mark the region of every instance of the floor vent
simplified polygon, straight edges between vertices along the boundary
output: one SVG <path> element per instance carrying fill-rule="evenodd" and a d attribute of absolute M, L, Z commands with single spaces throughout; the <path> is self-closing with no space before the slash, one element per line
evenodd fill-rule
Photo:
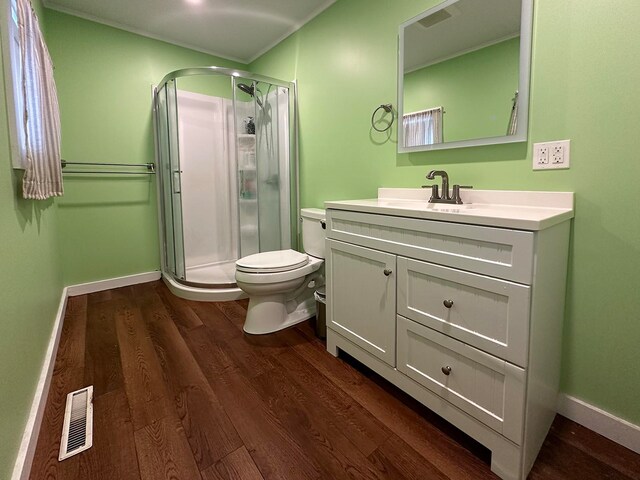
<path fill-rule="evenodd" d="M 92 426 L 93 418 L 93 385 L 79 390 L 69 393 L 67 397 L 61 442 L 59 456 L 60 461 L 88 449 L 92 446 L 92 438 L 93 430 Z"/>

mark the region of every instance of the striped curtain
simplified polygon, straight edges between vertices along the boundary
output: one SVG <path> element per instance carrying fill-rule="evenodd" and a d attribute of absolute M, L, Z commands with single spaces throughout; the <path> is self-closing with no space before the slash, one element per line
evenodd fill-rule
<path fill-rule="evenodd" d="M 430 145 L 443 142 L 443 131 L 442 126 L 443 110 L 442 106 L 430 109 L 411 113 L 403 115 L 404 147 L 413 147 L 417 146 Z"/>
<path fill-rule="evenodd" d="M 23 198 L 42 200 L 63 194 L 60 147 L 61 141 L 59 107 L 53 73 L 53 66 L 36 17 L 28 0 L 17 0 L 18 10 L 22 72 L 22 94 L 24 98 L 24 131 L 26 157 L 23 181 Z"/>

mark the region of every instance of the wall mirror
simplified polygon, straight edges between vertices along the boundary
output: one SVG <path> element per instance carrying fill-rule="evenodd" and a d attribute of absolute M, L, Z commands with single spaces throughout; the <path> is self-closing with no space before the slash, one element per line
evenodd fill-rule
<path fill-rule="evenodd" d="M 400 153 L 527 141 L 527 136 L 533 0 L 447 0 L 402 24 L 399 29 L 398 82 L 398 149 Z"/>

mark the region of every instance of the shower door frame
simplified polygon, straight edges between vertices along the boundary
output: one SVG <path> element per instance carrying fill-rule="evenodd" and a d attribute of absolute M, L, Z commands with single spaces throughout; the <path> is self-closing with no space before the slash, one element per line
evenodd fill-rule
<path fill-rule="evenodd" d="M 163 87 L 167 89 L 167 83 L 183 77 L 194 76 L 228 76 L 233 89 L 234 81 L 238 77 L 258 82 L 263 82 L 288 89 L 289 147 L 289 197 L 290 204 L 289 219 L 291 248 L 298 249 L 300 238 L 300 215 L 298 125 L 297 112 L 297 81 L 288 82 L 242 70 L 213 66 L 207 67 L 195 67 L 176 70 L 166 75 L 157 86 L 153 88 L 153 111 L 155 146 L 155 165 L 160 166 L 159 150 L 160 146 L 160 139 L 158 133 L 159 124 L 158 116 L 159 112 L 158 93 Z M 157 184 L 158 216 L 161 251 L 161 271 L 187 288 L 194 287 L 200 290 L 208 290 L 212 291 L 230 288 L 229 286 L 196 284 L 185 279 L 177 278 L 167 267 L 167 241 L 165 231 L 165 200 L 162 194 L 163 190 L 160 169 L 158 167 Z M 295 195 L 291 194 L 291 189 L 295 189 Z M 235 91 L 234 93 L 234 113 L 235 109 Z M 236 149 L 237 147 L 237 131 L 236 133 Z"/>

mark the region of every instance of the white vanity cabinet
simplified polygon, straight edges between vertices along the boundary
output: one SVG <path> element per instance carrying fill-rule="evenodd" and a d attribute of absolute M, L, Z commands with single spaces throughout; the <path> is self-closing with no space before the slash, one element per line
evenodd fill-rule
<path fill-rule="evenodd" d="M 559 378 L 561 338 L 567 265 L 570 217 L 532 225 L 532 230 L 491 226 L 486 218 L 479 224 L 450 222 L 451 215 L 442 216 L 443 220 L 415 216 L 407 209 L 400 211 L 367 209 L 356 203 L 350 207 L 349 202 L 327 202 L 327 349 L 335 356 L 341 350 L 357 359 L 478 440 L 492 451 L 492 470 L 504 479 L 525 479 L 555 417 Z"/>

